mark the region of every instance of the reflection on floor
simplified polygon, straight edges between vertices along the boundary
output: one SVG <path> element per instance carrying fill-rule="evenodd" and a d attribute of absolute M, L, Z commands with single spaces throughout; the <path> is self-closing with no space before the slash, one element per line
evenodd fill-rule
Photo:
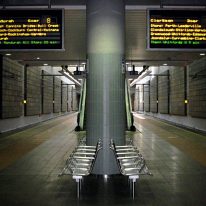
<path fill-rule="evenodd" d="M 179 206 L 197 206 L 206 205 L 206 136 L 175 127 L 165 123 L 142 116 L 135 117 L 135 124 L 139 131 L 133 134 L 134 138 L 134 143 L 139 149 L 145 158 L 150 169 L 154 176 L 145 176 L 141 177 L 136 186 L 136 196 L 134 200 L 129 196 L 128 180 L 121 176 L 109 176 L 107 180 L 101 176 L 91 176 L 85 179 L 83 186 L 81 198 L 77 201 L 76 194 L 76 184 L 72 178 L 67 176 L 59 178 L 58 174 L 64 166 L 65 161 L 77 143 L 77 134 L 74 130 L 77 116 L 73 114 L 47 122 L 17 133 L 0 138 L 0 205 L 5 206 L 9 205 L 14 206 L 48 206 L 98 205 L 123 205 L 127 206 L 132 205 L 147 205 L 168 206 L 172 205 Z"/>

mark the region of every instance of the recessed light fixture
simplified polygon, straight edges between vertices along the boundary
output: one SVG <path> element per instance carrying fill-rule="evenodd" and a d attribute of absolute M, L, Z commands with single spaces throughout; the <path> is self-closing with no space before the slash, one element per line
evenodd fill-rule
<path fill-rule="evenodd" d="M 205 53 L 200 53 L 200 56 L 205 56 Z"/>
<path fill-rule="evenodd" d="M 38 60 L 41 58 L 39 57 L 35 58 Z"/>
<path fill-rule="evenodd" d="M 48 66 L 48 64 L 46 63 L 42 64 L 45 66 Z"/>
<path fill-rule="evenodd" d="M 4 55 L 8 56 L 12 56 L 11 55 L 10 53 L 8 53 Z"/>
<path fill-rule="evenodd" d="M 165 66 L 167 66 L 167 63 L 162 64 Z"/>

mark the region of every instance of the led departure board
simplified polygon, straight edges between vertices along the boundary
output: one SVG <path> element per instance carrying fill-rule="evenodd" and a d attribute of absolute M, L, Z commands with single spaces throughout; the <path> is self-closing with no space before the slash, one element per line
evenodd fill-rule
<path fill-rule="evenodd" d="M 0 10 L 0 50 L 54 50 L 63 49 L 64 42 L 63 39 L 63 9 L 55 9 L 25 10 L 9 10 Z"/>
<path fill-rule="evenodd" d="M 160 10 L 148 10 L 148 18 L 147 41 L 147 48 L 153 50 L 151 49 L 162 50 L 166 49 L 173 50 L 178 50 L 182 49 L 189 50 L 202 50 L 206 49 L 206 10 L 168 10 L 162 9 Z"/>

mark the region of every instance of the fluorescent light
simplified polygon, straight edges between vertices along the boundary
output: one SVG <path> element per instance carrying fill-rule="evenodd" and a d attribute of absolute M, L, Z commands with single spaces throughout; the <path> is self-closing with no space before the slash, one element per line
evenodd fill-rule
<path fill-rule="evenodd" d="M 48 64 L 46 63 L 42 64 L 45 66 L 48 66 Z"/>
<path fill-rule="evenodd" d="M 131 63 L 127 62 L 126 61 L 126 65 L 129 65 Z"/>
<path fill-rule="evenodd" d="M 205 53 L 200 53 L 200 56 L 205 56 Z"/>
<path fill-rule="evenodd" d="M 8 56 L 11 56 L 13 54 L 8 53 L 4 55 Z"/>
<path fill-rule="evenodd" d="M 86 62 L 83 62 L 80 64 L 85 65 L 86 65 Z"/>
<path fill-rule="evenodd" d="M 162 64 L 165 66 L 167 66 L 167 63 Z"/>
<path fill-rule="evenodd" d="M 38 60 L 41 58 L 39 57 L 35 58 Z"/>

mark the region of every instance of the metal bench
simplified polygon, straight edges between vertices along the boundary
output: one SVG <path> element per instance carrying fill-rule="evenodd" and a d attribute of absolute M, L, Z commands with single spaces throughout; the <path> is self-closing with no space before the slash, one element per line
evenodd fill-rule
<path fill-rule="evenodd" d="M 62 171 L 59 175 L 59 176 L 66 175 L 72 175 L 72 178 L 75 179 L 75 180 L 77 184 L 77 196 L 79 199 L 81 188 L 81 183 L 83 179 L 84 176 L 87 176 L 92 173 L 91 172 L 93 168 L 97 155 L 99 151 L 102 147 L 101 144 L 101 140 L 99 140 L 96 146 L 78 145 L 66 161 L 66 165 Z"/>
<path fill-rule="evenodd" d="M 132 183 L 132 187 L 130 187 L 132 191 L 132 196 L 134 200 L 135 194 L 135 183 L 141 174 L 142 175 L 151 175 L 146 165 L 146 162 L 143 157 L 139 152 L 135 146 L 131 145 L 116 146 L 113 140 L 111 140 L 111 145 L 110 147 L 113 151 L 115 155 L 119 169 L 121 174 L 125 176 L 128 176 L 128 179 L 131 186 Z"/>

